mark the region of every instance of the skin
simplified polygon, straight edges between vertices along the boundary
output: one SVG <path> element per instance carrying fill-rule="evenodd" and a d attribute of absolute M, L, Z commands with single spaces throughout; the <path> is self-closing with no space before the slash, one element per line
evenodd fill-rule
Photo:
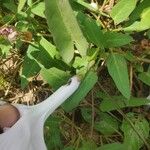
<path fill-rule="evenodd" d="M 9 128 L 13 126 L 18 120 L 20 118 L 20 114 L 16 107 L 13 107 L 15 106 L 9 104 L 5 104 L 5 105 L 0 106 L 0 126 L 2 130 L 4 127 Z"/>

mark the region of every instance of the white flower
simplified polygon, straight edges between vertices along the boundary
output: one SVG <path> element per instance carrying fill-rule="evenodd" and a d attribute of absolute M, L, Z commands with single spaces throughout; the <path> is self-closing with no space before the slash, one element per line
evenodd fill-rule
<path fill-rule="evenodd" d="M 58 107 L 69 97 L 75 92 L 78 87 L 80 83 L 78 77 L 74 76 L 76 77 L 71 78 L 71 81 L 67 84 L 61 87 L 54 93 L 48 98 L 44 101 L 34 106 L 30 106 L 20 105 L 21 104 L 14 105 L 19 111 L 21 116 L 19 120 L 10 128 L 7 131 L 2 134 L 0 134 L 0 150 L 45 150 L 47 149 L 44 141 L 43 130 L 44 123 L 45 121 L 52 112 Z"/>

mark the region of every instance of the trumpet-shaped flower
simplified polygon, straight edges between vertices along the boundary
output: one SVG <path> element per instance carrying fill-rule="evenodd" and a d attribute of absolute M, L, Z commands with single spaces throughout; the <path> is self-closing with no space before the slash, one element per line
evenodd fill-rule
<path fill-rule="evenodd" d="M 0 150 L 47 150 L 44 140 L 43 132 L 43 128 L 45 121 L 52 112 L 58 107 L 69 97 L 75 92 L 78 87 L 80 83 L 78 77 L 74 76 L 76 77 L 71 78 L 70 82 L 67 84 L 61 87 L 54 93 L 44 101 L 36 105 L 32 106 L 28 106 L 17 104 L 13 105 L 19 110 L 21 118 L 10 128 L 5 132 L 1 134 L 0 135 Z"/>

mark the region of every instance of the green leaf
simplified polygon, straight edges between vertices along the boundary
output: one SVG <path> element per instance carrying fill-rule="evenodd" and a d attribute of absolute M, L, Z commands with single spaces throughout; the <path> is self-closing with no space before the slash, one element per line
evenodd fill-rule
<path fill-rule="evenodd" d="M 33 5 L 32 9 L 31 7 L 31 12 L 34 14 L 43 18 L 45 18 L 45 13 L 44 15 L 45 7 L 45 3 L 43 2 L 41 2 L 35 5 Z"/>
<path fill-rule="evenodd" d="M 40 46 L 40 50 L 32 52 L 31 54 L 36 62 L 37 62 L 42 69 L 44 67 L 48 69 L 52 67 L 55 67 L 62 70 L 67 71 L 65 70 L 70 70 L 70 68 L 66 63 L 61 60 L 53 59 L 51 57 L 47 51 L 41 47 Z"/>
<path fill-rule="evenodd" d="M 53 51 L 54 49 L 54 47 L 49 45 L 45 45 L 47 44 L 41 46 L 41 45 L 36 46 L 38 45 L 32 45 L 32 46 L 30 45 L 28 49 L 28 55 L 30 58 L 35 60 L 41 68 L 46 68 L 48 69 L 52 67 L 55 67 L 62 70 L 70 70 L 70 67 L 65 63 L 61 60 L 56 59 L 51 57 L 52 54 L 53 56 L 53 52 L 50 52 L 51 50 Z M 48 47 L 52 49 L 47 49 Z M 32 50 L 32 51 L 29 50 L 33 49 Z M 41 41 L 40 42 L 41 44 Z"/>
<path fill-rule="evenodd" d="M 127 34 L 120 33 L 114 32 L 105 32 L 104 35 L 105 40 L 104 45 L 105 48 L 118 47 L 128 44 L 133 41 L 133 38 Z"/>
<path fill-rule="evenodd" d="M 144 9 L 150 7 L 150 1 L 148 0 L 144 0 L 140 2 L 131 14 L 130 17 L 130 19 L 132 22 L 140 18 L 140 16 Z"/>
<path fill-rule="evenodd" d="M 150 129 L 149 128 L 149 124 L 147 120 L 141 116 L 134 115 L 133 113 L 128 113 L 127 116 L 128 118 L 131 122 L 128 122 L 130 121 L 124 119 L 122 123 L 122 124 L 121 128 L 124 133 L 124 146 L 125 146 L 127 150 L 139 150 L 144 144 L 142 139 L 146 139 L 145 140 L 148 138 Z M 134 125 L 132 126 L 131 127 L 131 123 Z"/>
<path fill-rule="evenodd" d="M 114 81 L 118 89 L 122 94 L 124 96 L 128 99 L 130 98 L 130 91 L 129 80 L 127 66 L 126 61 L 122 55 L 116 53 L 115 55 L 115 53 L 111 53 L 108 58 L 107 61 L 107 66 L 109 74 L 110 74 Z"/>
<path fill-rule="evenodd" d="M 63 145 L 61 139 L 61 131 L 59 126 L 61 122 L 60 118 L 52 116 L 48 118 L 45 124 L 45 126 L 47 130 L 45 130 L 45 139 L 48 150 L 61 149 L 63 149 Z"/>
<path fill-rule="evenodd" d="M 138 64 L 134 64 L 136 65 L 134 66 L 136 70 L 136 71 L 140 73 L 144 71 L 143 64 L 137 63 Z"/>
<path fill-rule="evenodd" d="M 97 46 L 101 48 L 103 48 L 103 45 L 105 41 L 103 33 L 101 30 L 100 26 L 97 25 L 96 21 L 92 19 L 86 15 L 80 12 L 79 14 L 78 12 L 77 18 L 79 22 L 85 36 L 88 40 L 90 42 L 91 42 Z"/>
<path fill-rule="evenodd" d="M 29 82 L 27 78 L 22 74 L 20 75 L 21 83 L 21 89 L 23 89 L 27 86 Z"/>
<path fill-rule="evenodd" d="M 78 150 L 90 150 L 94 149 L 94 150 L 98 147 L 97 146 L 93 141 L 84 141 L 83 140 L 82 145 Z"/>
<path fill-rule="evenodd" d="M 21 80 L 21 85 L 22 89 L 26 87 L 28 83 L 28 78 L 35 76 L 40 70 L 41 69 L 37 62 L 33 59 L 30 59 L 27 55 L 24 59 L 23 66 L 22 65 Z"/>
<path fill-rule="evenodd" d="M 81 112 L 82 116 L 86 122 L 91 123 L 92 121 L 92 112 L 91 108 L 87 108 L 83 107 L 82 109 L 81 107 Z"/>
<path fill-rule="evenodd" d="M 86 67 L 87 68 L 89 62 L 88 61 L 88 57 L 84 56 L 86 57 L 82 57 L 82 58 L 77 56 L 76 58 L 75 56 L 75 60 L 73 64 L 73 67 L 78 68 Z"/>
<path fill-rule="evenodd" d="M 10 0 L 6 0 L 2 2 L 4 7 L 11 11 L 11 12 L 16 13 L 17 11 L 17 7 L 15 3 L 15 1 Z M 6 15 L 9 16 L 9 14 Z M 20 0 L 20 1 L 21 1 L 22 0 Z M 12 15 L 11 16 L 12 18 Z M 6 17 L 6 16 L 5 15 L 5 17 Z"/>
<path fill-rule="evenodd" d="M 27 21 L 21 20 L 22 21 L 18 21 L 15 25 L 17 31 L 27 32 L 28 30 L 29 25 Z"/>
<path fill-rule="evenodd" d="M 102 133 L 104 135 L 110 135 L 118 131 L 119 127 L 118 129 L 118 122 L 117 120 L 106 113 L 100 113 L 100 121 L 96 121 L 94 125 L 94 128 L 98 131 Z"/>
<path fill-rule="evenodd" d="M 134 9 L 136 6 L 137 0 L 128 0 L 130 1 L 124 0 L 120 0 L 112 9 L 111 13 L 110 14 L 113 19 L 116 25 L 117 24 L 118 24 L 127 19 L 128 17 Z"/>
<path fill-rule="evenodd" d="M 131 97 L 128 101 L 128 103 L 124 103 L 128 100 L 127 99 L 121 96 L 106 97 L 106 96 L 102 98 L 99 94 L 99 96 L 104 100 L 101 103 L 100 108 L 103 112 L 115 110 L 128 107 L 136 107 L 144 105 L 149 105 L 150 101 L 150 100 L 149 100 L 145 98 L 141 98 Z"/>
<path fill-rule="evenodd" d="M 20 12 L 23 8 L 25 6 L 26 0 L 19 0 L 18 6 L 18 10 L 16 11 Z"/>
<path fill-rule="evenodd" d="M 131 25 L 122 29 L 125 31 L 141 31 L 146 30 L 150 28 L 150 18 L 149 20 L 150 12 L 150 7 L 149 7 L 143 11 L 141 15 L 141 20 L 140 21 L 136 21 Z"/>
<path fill-rule="evenodd" d="M 45 79 L 43 80 L 46 80 L 54 90 L 58 89 L 61 85 L 65 84 L 71 76 L 70 76 L 69 72 L 66 72 L 58 69 L 54 67 L 49 69 L 42 68 L 40 72 L 41 76 Z"/>
<path fill-rule="evenodd" d="M 131 51 L 126 51 L 125 55 L 124 56 L 128 61 L 132 62 L 136 61 L 136 59 L 134 55 L 133 55 Z"/>
<path fill-rule="evenodd" d="M 31 7 L 33 2 L 31 1 L 33 0 L 27 0 L 28 7 L 29 5 Z"/>
<path fill-rule="evenodd" d="M 86 55 L 87 47 L 88 49 L 88 44 L 84 36 L 83 35 L 81 30 L 78 24 L 73 11 L 70 5 L 69 1 L 62 1 L 50 0 L 45 0 L 46 10 L 45 12 L 49 28 L 52 34 L 57 47 L 60 51 L 61 55 L 66 62 L 70 62 L 72 59 L 74 55 L 74 44 L 79 52 L 82 56 Z"/>
<path fill-rule="evenodd" d="M 127 150 L 124 146 L 124 145 L 118 142 L 110 144 L 106 144 L 96 149 L 97 150 Z"/>
<path fill-rule="evenodd" d="M 75 147 L 71 145 L 71 146 L 66 147 L 62 150 L 75 150 Z"/>
<path fill-rule="evenodd" d="M 149 29 L 146 34 L 148 37 L 149 40 L 150 38 L 150 29 Z"/>
<path fill-rule="evenodd" d="M 140 80 L 149 86 L 150 86 L 150 72 L 143 72 L 139 74 L 138 77 Z"/>
<path fill-rule="evenodd" d="M 8 41 L 4 40 L 0 40 L 1 44 L 0 42 L 0 53 L 1 51 L 2 55 L 6 55 L 7 56 L 8 55 L 10 50 L 12 46 L 11 45 Z"/>
<path fill-rule="evenodd" d="M 58 54 L 58 53 L 55 46 L 48 41 L 43 37 L 42 36 L 40 41 L 41 42 L 39 42 L 42 47 L 47 51 L 52 58 L 54 58 L 55 55 Z"/>
<path fill-rule="evenodd" d="M 79 87 L 75 92 L 62 106 L 66 112 L 69 112 L 70 111 L 79 105 L 79 104 L 84 98 L 93 87 L 94 86 L 98 79 L 98 78 L 95 72 L 91 71 L 89 71 L 86 75 L 85 77 L 81 83 Z"/>
<path fill-rule="evenodd" d="M 29 45 L 27 51 L 27 53 L 24 59 L 22 67 L 21 76 L 20 74 L 21 78 L 21 87 L 24 88 L 27 86 L 28 82 L 28 80 L 29 78 L 34 76 L 38 74 L 42 66 L 41 64 L 37 62 L 37 61 L 31 54 L 35 52 L 35 53 L 39 51 L 38 47 L 35 46 L 37 45 Z"/>
<path fill-rule="evenodd" d="M 38 73 L 40 69 L 39 64 L 38 66 L 37 62 L 34 61 L 36 60 L 30 59 L 30 58 L 26 56 L 24 60 L 23 65 L 22 74 L 25 75 L 26 78 L 28 78 L 32 77 Z"/>
<path fill-rule="evenodd" d="M 46 62 L 50 61 L 49 58 L 50 58 L 48 54 L 48 52 L 47 54 L 41 46 L 41 49 L 38 45 L 34 44 L 31 44 L 33 45 L 29 45 L 27 52 L 27 56 L 31 59 L 33 59 L 42 69 L 43 65 L 43 64 L 47 66 L 45 67 L 49 67 L 49 63 Z M 40 49 L 42 50 L 39 50 Z"/>

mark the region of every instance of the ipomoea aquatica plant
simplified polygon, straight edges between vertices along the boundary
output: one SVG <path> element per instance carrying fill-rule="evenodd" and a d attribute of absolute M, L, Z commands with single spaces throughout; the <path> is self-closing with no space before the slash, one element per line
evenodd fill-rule
<path fill-rule="evenodd" d="M 13 105 L 19 110 L 21 116 L 19 120 L 10 128 L 5 132 L 1 134 L 0 135 L 0 150 L 47 150 L 44 140 L 43 132 L 43 128 L 45 121 L 52 112 L 58 107 L 69 97 L 76 91 L 80 83 L 79 78 L 76 76 L 72 78 L 71 79 L 69 83 L 61 87 L 54 93 L 44 101 L 36 105 L 32 106 L 28 106 L 17 104 Z"/>

